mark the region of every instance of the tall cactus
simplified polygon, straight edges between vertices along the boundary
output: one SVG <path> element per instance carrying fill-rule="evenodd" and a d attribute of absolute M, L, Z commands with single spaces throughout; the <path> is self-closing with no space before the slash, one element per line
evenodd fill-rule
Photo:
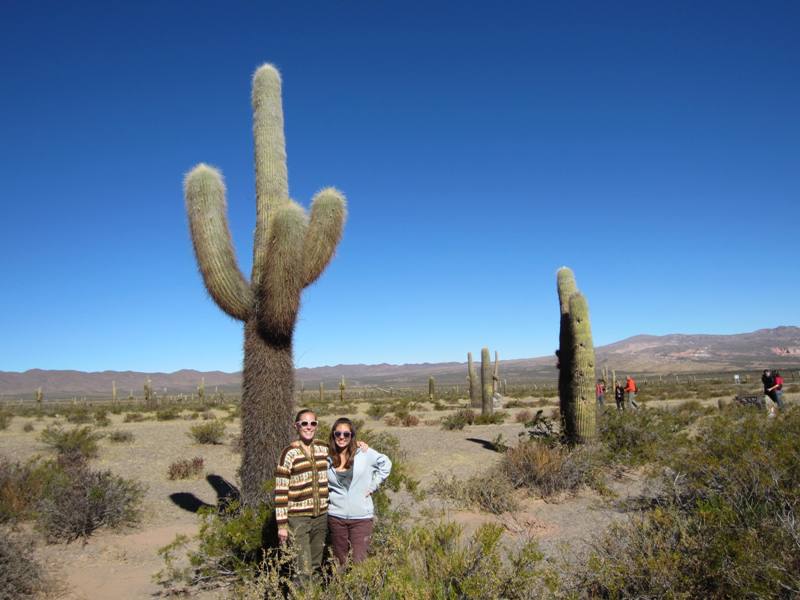
<path fill-rule="evenodd" d="M 281 450 L 292 438 L 294 369 L 292 351 L 292 341 L 302 290 L 318 278 L 329 262 L 340 239 L 346 215 L 346 201 L 338 190 L 328 188 L 318 192 L 313 200 L 309 214 L 289 198 L 281 92 L 281 78 L 276 68 L 267 64 L 258 68 L 253 76 L 252 97 L 256 182 L 256 221 L 251 278 L 247 280 L 237 265 L 226 217 L 225 188 L 221 173 L 209 165 L 200 163 L 185 176 L 184 190 L 194 251 L 208 292 L 225 313 L 244 322 L 244 352 L 242 406 L 242 498 L 247 505 L 254 505 L 268 498 L 266 482 L 272 478 Z"/>
<path fill-rule="evenodd" d="M 492 393 L 498 393 L 500 390 L 499 365 L 499 356 L 498 351 L 495 351 L 494 365 L 492 377 Z"/>
<path fill-rule="evenodd" d="M 492 379 L 492 368 L 489 350 L 487 347 L 481 349 L 481 366 L 482 414 L 490 416 L 493 412 Z"/>
<path fill-rule="evenodd" d="M 572 363 L 571 350 L 572 346 L 569 322 L 569 299 L 571 295 L 577 292 L 577 288 L 574 275 L 571 269 L 562 266 L 557 273 L 557 288 L 560 310 L 559 355 L 558 360 L 559 364 L 558 385 L 560 413 L 563 431 L 574 431 L 574 424 L 569 420 L 574 416 L 572 411 L 568 408 L 568 403 L 572 397 L 571 386 L 571 375 Z"/>
<path fill-rule="evenodd" d="M 428 390 L 429 400 L 433 402 L 435 395 L 435 379 L 433 376 L 429 376 L 428 385 Z"/>
<path fill-rule="evenodd" d="M 588 442 L 597 438 L 596 420 L 595 377 L 595 357 L 589 315 L 588 304 L 584 296 L 579 292 L 570 296 L 569 305 L 570 337 L 572 342 L 570 384 L 573 396 L 572 405 L 574 412 L 573 422 L 575 428 L 573 432 L 567 431 L 569 439 L 580 442 Z"/>
<path fill-rule="evenodd" d="M 341 379 L 339 384 L 340 396 L 340 402 L 344 402 L 346 387 L 346 383 L 345 378 L 342 374 Z"/>
<path fill-rule="evenodd" d="M 566 439 L 571 443 L 590 441 L 596 438 L 596 406 L 594 389 L 595 377 L 595 360 L 587 302 L 577 289 L 573 272 L 565 266 L 557 272 L 557 285 L 561 315 L 559 349 L 559 402 L 563 429 Z"/>
<path fill-rule="evenodd" d="M 468 360 L 468 373 L 467 377 L 469 386 L 470 404 L 471 408 L 481 408 L 482 404 L 481 397 L 477 383 L 477 378 L 473 361 L 472 353 L 468 352 L 467 356 Z"/>

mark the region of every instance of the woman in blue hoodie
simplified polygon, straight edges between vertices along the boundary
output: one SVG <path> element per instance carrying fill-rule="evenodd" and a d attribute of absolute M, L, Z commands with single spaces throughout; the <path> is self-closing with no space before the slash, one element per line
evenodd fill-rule
<path fill-rule="evenodd" d="M 392 463 L 388 457 L 371 448 L 363 452 L 356 444 L 356 430 L 351 420 L 346 418 L 338 418 L 332 426 L 329 443 L 328 485 L 329 490 L 328 525 L 334 555 L 339 565 L 345 565 L 351 548 L 353 562 L 362 562 L 366 557 L 372 533 L 374 509 L 371 495 L 389 475 Z"/>

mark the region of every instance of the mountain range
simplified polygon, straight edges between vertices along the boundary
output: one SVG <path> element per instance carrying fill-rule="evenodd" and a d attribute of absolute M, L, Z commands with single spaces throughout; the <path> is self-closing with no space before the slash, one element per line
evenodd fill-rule
<path fill-rule="evenodd" d="M 654 374 L 719 372 L 757 370 L 768 367 L 785 370 L 800 369 L 800 326 L 782 326 L 748 333 L 726 335 L 639 335 L 596 348 L 597 368 L 617 369 L 617 373 Z M 155 391 L 160 394 L 192 393 L 203 379 L 208 394 L 216 391 L 239 392 L 241 384 L 241 372 L 229 373 L 218 371 L 203 372 L 187 369 L 169 373 L 147 373 L 128 371 L 85 372 L 70 370 L 50 370 L 33 369 L 23 372 L 0 371 L 0 398 L 32 398 L 35 390 L 41 387 L 47 399 L 81 396 L 110 396 L 113 381 L 117 387 L 119 397 L 127 397 L 130 392 L 140 398 L 145 381 L 150 378 Z M 345 377 L 348 387 L 425 387 L 429 376 L 434 376 L 438 384 L 452 385 L 465 383 L 466 362 L 398 364 L 354 364 L 295 369 L 297 384 L 307 389 L 316 388 L 322 381 L 327 389 L 336 389 L 341 377 Z M 555 355 L 533 358 L 500 360 L 500 375 L 510 383 L 551 382 L 556 380 Z M 480 355 L 477 348 L 473 355 L 480 362 Z"/>

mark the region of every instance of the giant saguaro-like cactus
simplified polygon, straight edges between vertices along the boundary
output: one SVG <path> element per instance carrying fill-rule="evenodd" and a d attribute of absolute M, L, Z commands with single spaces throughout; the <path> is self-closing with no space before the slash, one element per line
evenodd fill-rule
<path fill-rule="evenodd" d="M 467 356 L 468 360 L 468 373 L 467 378 L 469 386 L 470 404 L 471 408 L 482 408 L 482 402 L 477 383 L 477 378 L 473 361 L 472 353 L 468 352 Z"/>
<path fill-rule="evenodd" d="M 185 176 L 184 189 L 194 251 L 208 292 L 225 313 L 244 322 L 244 353 L 242 407 L 242 499 L 252 506 L 268 497 L 266 482 L 273 477 L 279 455 L 292 436 L 294 372 L 292 350 L 292 341 L 302 290 L 317 279 L 329 262 L 340 239 L 346 215 L 345 198 L 332 187 L 321 191 L 313 199 L 309 215 L 289 197 L 285 147 L 280 75 L 272 65 L 263 65 L 253 74 L 252 97 L 256 182 L 256 219 L 252 272 L 249 282 L 238 267 L 227 223 L 225 189 L 221 172 L 205 164 L 199 164 Z"/>
<path fill-rule="evenodd" d="M 588 305 L 584 297 L 578 292 L 573 272 L 568 267 L 561 267 L 557 274 L 557 287 L 561 314 L 559 344 L 559 402 L 563 430 L 568 441 L 574 443 L 593 440 L 596 436 L 596 405 L 594 397 L 594 378 L 595 374 L 594 353 L 588 311 Z"/>
<path fill-rule="evenodd" d="M 492 368 L 489 349 L 485 347 L 481 349 L 481 383 L 482 415 L 493 415 L 492 372 Z"/>

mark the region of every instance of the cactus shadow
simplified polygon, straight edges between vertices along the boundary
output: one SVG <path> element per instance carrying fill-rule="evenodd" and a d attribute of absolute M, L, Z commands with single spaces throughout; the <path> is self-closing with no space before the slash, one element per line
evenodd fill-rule
<path fill-rule="evenodd" d="M 496 446 L 492 441 L 476 438 L 466 438 L 466 440 L 480 445 L 485 449 L 495 452 L 497 450 Z"/>
<path fill-rule="evenodd" d="M 169 495 L 170 500 L 180 508 L 189 512 L 196 513 L 201 509 L 206 508 L 216 508 L 217 512 L 221 514 L 226 511 L 231 503 L 240 499 L 240 492 L 237 487 L 220 476 L 215 474 L 208 474 L 205 478 L 216 494 L 217 498 L 215 504 L 210 504 L 204 501 L 192 493 L 184 492 L 178 492 Z"/>

